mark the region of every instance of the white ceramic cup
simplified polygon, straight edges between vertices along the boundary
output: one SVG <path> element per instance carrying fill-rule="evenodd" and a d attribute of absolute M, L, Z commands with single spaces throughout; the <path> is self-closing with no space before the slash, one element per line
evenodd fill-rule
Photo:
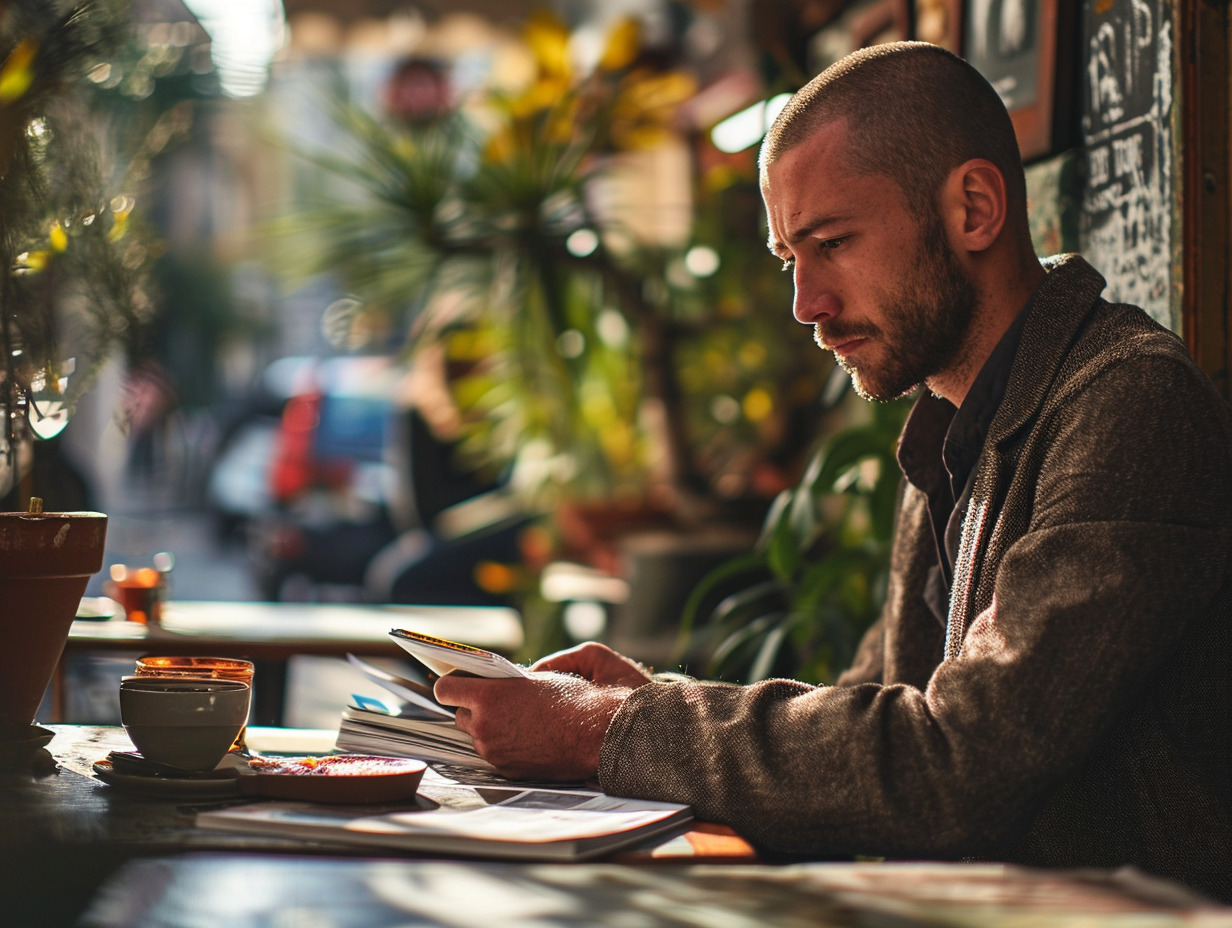
<path fill-rule="evenodd" d="M 126 677 L 121 680 L 120 695 L 121 719 L 126 731 L 141 755 L 148 760 L 188 771 L 212 770 L 225 755 L 247 719 L 251 692 L 248 684 L 237 681 L 197 678 Z"/>

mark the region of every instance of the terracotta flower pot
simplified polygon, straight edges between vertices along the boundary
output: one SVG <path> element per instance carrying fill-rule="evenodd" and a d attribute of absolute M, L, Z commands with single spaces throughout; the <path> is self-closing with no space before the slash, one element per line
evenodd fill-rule
<path fill-rule="evenodd" d="M 27 734 L 60 657 L 89 578 L 102 567 L 107 516 L 93 512 L 63 513 L 0 513 L 0 741 L 19 739 Z"/>

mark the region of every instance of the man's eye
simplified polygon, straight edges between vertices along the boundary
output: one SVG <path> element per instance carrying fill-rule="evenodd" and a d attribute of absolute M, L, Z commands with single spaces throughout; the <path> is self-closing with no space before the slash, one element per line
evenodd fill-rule
<path fill-rule="evenodd" d="M 822 240 L 818 243 L 818 249 L 824 251 L 831 251 L 836 249 L 846 242 L 846 236 L 837 238 Z"/>

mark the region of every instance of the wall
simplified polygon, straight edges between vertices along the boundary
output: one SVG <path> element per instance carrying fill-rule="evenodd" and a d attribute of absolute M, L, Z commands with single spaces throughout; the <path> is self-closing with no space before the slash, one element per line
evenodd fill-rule
<path fill-rule="evenodd" d="M 1172 201 L 1175 189 L 1172 128 L 1174 74 L 1171 0 L 1085 0 L 1083 11 L 1081 133 L 1083 172 L 1079 226 L 1079 249 L 1108 279 L 1107 299 L 1139 304 L 1161 323 L 1179 331 L 1180 323 L 1172 271 L 1174 230 Z"/>

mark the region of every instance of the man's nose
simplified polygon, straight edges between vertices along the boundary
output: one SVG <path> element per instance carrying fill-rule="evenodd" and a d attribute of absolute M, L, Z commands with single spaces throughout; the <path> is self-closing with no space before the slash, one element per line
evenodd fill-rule
<path fill-rule="evenodd" d="M 793 316 L 802 324 L 813 325 L 838 314 L 841 307 L 840 299 L 829 286 L 814 273 L 807 273 L 798 262 L 795 268 L 794 283 Z"/>

